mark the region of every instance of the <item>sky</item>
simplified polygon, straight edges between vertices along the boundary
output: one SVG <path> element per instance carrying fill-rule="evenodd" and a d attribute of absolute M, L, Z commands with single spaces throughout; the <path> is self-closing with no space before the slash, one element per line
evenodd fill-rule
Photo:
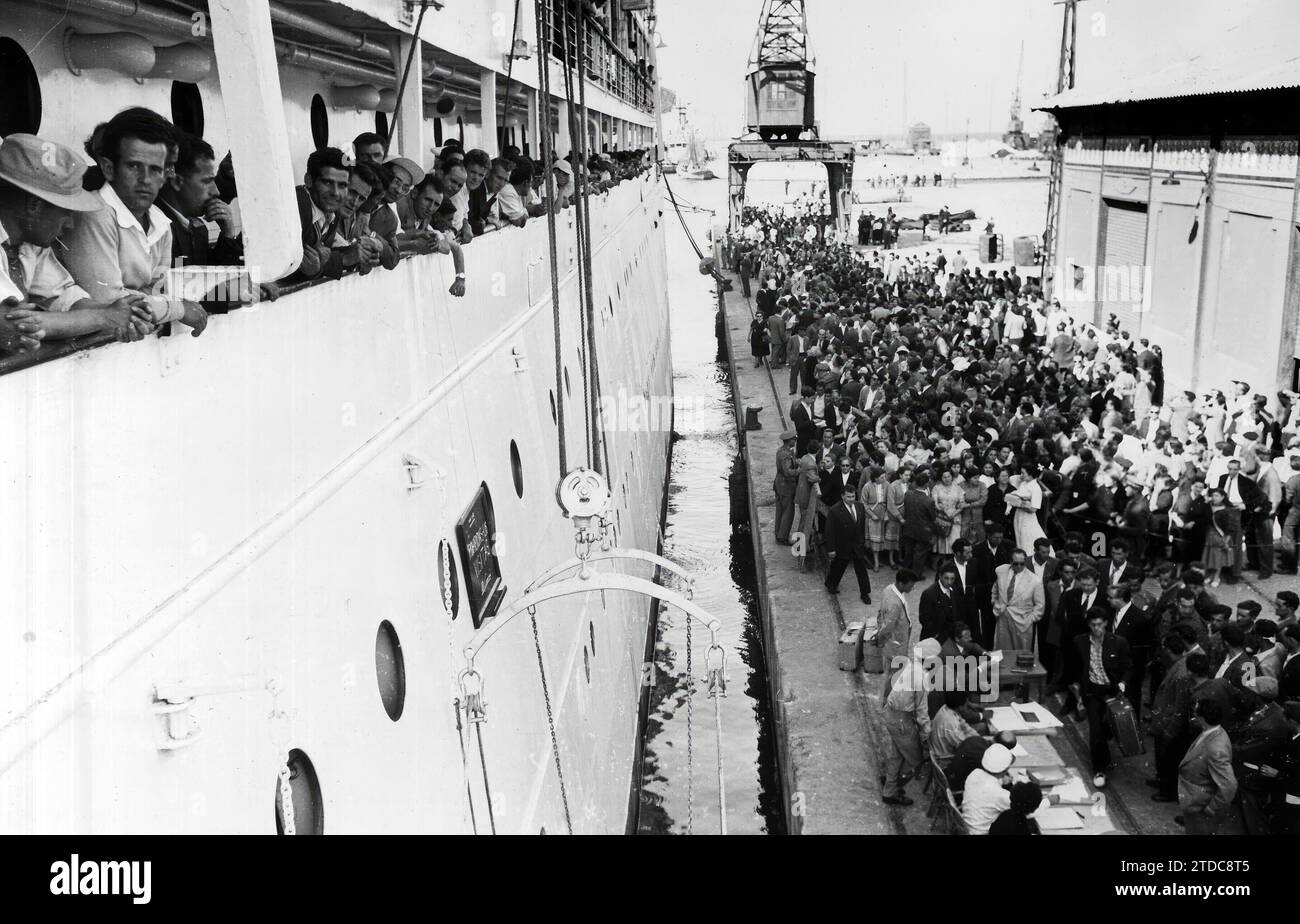
<path fill-rule="evenodd" d="M 1055 88 L 1063 9 L 1051 0 L 806 0 L 807 20 L 816 64 L 816 109 L 822 138 L 901 135 L 908 124 L 924 120 L 937 135 L 1005 131 L 1014 90 L 1020 46 L 1024 41 L 1023 116 L 1030 131 L 1039 129 L 1043 118 L 1028 108 Z M 1082 0 L 1078 7 L 1076 87 L 1111 87 L 1128 76 L 1227 46 L 1253 53 L 1256 48 L 1300 47 L 1300 0 Z M 660 34 L 666 46 L 657 52 L 661 81 L 689 105 L 692 121 L 709 137 L 735 136 L 741 129 L 744 75 L 763 0 L 657 0 Z"/>

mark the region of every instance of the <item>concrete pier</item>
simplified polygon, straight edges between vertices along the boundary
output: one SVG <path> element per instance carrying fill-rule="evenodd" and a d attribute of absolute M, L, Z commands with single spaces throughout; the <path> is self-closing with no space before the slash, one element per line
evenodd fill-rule
<path fill-rule="evenodd" d="M 788 367 L 755 366 L 747 336 L 755 307 L 742 294 L 739 278 L 733 278 L 733 290 L 721 294 L 721 335 L 726 336 L 738 425 L 742 434 L 749 489 L 749 512 L 776 729 L 778 759 L 786 798 L 787 830 L 793 834 L 926 834 L 931 826 L 918 782 L 907 787 L 916 804 L 902 809 L 881 802 L 882 675 L 839 670 L 837 640 L 847 622 L 866 621 L 870 635 L 882 593 L 893 580 L 892 568 L 871 572 L 873 605 L 862 605 L 852 570 L 844 575 L 838 596 L 826 593 L 822 570 L 801 571 L 789 547 L 776 544 L 773 481 L 780 433 L 789 426 Z M 1182 831 L 1173 821 L 1178 805 L 1153 803 L 1143 781 L 1154 774 L 1149 737 L 1146 755 L 1122 759 L 1110 779 L 1106 802 L 1116 828 L 1128 834 L 1176 834 Z M 1248 581 L 1214 590 L 1220 601 L 1233 605 L 1246 598 L 1260 599 L 1267 616 L 1276 591 L 1297 586 L 1295 577 L 1276 576 L 1266 581 Z M 1087 765 L 1087 726 L 1067 719 L 1062 733 L 1053 738 L 1054 747 L 1072 763 Z M 760 430 L 743 431 L 747 406 L 759 407 Z M 920 594 L 933 575 L 915 587 L 908 603 L 918 613 Z"/>

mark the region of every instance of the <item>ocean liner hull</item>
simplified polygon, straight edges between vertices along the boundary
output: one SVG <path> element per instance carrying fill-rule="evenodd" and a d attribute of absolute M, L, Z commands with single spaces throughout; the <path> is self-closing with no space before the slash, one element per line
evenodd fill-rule
<path fill-rule="evenodd" d="M 279 772 L 290 751 L 307 757 L 316 778 L 310 814 L 325 832 L 622 832 L 626 826 L 651 602 L 613 591 L 560 599 L 537 608 L 537 639 L 527 618 L 508 624 L 476 659 L 485 684 L 488 722 L 459 730 L 455 707 L 472 621 L 457 527 L 476 498 L 491 497 L 496 553 L 507 604 L 539 573 L 574 554 L 574 529 L 555 501 L 561 439 L 571 467 L 585 463 L 584 353 L 572 208 L 559 217 L 560 395 L 556 394 L 556 336 L 545 220 L 490 235 L 465 248 L 470 292 L 453 300 L 449 257 L 405 258 L 394 271 L 352 276 L 214 319 L 201 339 L 178 334 L 100 348 L 0 377 L 0 576 L 4 589 L 0 613 L 0 832 L 274 833 Z M 672 385 L 659 182 L 644 175 L 592 199 L 595 335 L 603 395 L 669 396 Z M 603 433 L 617 544 L 654 551 L 657 546 L 671 432 L 613 425 Z M 552 748 L 538 652 L 556 731 Z M 390 707 L 399 681 L 402 697 L 396 720 Z"/>

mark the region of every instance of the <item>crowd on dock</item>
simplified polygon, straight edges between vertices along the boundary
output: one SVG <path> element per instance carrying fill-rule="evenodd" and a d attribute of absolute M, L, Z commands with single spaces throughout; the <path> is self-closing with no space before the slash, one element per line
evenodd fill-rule
<path fill-rule="evenodd" d="M 1300 833 L 1300 598 L 1290 589 L 1273 594 L 1271 614 L 1251 599 L 1229 607 L 1213 594 L 1218 585 L 1296 571 L 1296 534 L 1300 524 L 1300 395 L 1235 382 L 1199 393 L 1166 386 L 1161 347 L 1122 329 L 1113 316 L 1102 330 L 1080 319 L 1014 270 L 982 270 L 958 252 L 881 252 L 808 233 L 817 216 L 787 209 L 746 207 L 740 233 L 728 236 L 722 251 L 756 309 L 748 340 L 756 363 L 768 365 L 793 398 L 776 463 L 776 542 L 790 546 L 804 568 L 826 567 L 825 588 L 834 595 L 852 565 L 862 601 L 879 609 L 874 643 L 884 653 L 885 802 L 908 806 L 905 784 L 925 765 L 937 766 L 958 795 L 969 830 L 1027 832 L 1035 794 L 1010 781 L 1014 740 L 991 741 L 964 695 L 925 688 L 921 665 L 934 656 L 1031 651 L 1047 672 L 1047 702 L 1067 720 L 1086 721 L 1093 786 L 1105 788 L 1125 714 L 1154 744 L 1153 800 L 1180 803 L 1179 822 L 1191 833 Z M 893 582 L 872 600 L 871 570 L 893 568 Z M 933 575 L 913 613 L 906 594 Z"/>
<path fill-rule="evenodd" d="M 85 155 L 31 134 L 14 134 L 0 141 L 0 239 L 6 258 L 0 265 L 0 355 L 38 350 L 43 342 L 99 335 L 122 341 L 136 341 L 172 322 L 183 323 L 200 336 L 211 313 L 222 313 L 259 299 L 274 299 L 284 287 L 394 267 L 406 256 L 434 253 L 450 254 L 456 270 L 451 295 L 465 294 L 465 268 L 461 248 L 476 237 L 568 207 L 577 187 L 596 194 L 648 168 L 644 150 L 593 154 L 582 163 L 575 152 L 546 165 L 507 145 L 497 157 L 449 140 L 427 167 L 401 156 L 388 156 L 385 138 L 369 131 L 354 138 L 351 153 L 330 146 L 317 149 L 306 159 L 304 182 L 295 189 L 303 244 L 302 262 L 287 279 L 179 292 L 170 286 L 170 270 L 186 267 L 243 267 L 243 235 L 234 167 L 229 153 L 221 161 L 207 141 L 180 130 L 156 112 L 139 107 L 125 110 L 95 128 L 85 144 Z M 547 171 L 554 179 L 548 194 Z"/>

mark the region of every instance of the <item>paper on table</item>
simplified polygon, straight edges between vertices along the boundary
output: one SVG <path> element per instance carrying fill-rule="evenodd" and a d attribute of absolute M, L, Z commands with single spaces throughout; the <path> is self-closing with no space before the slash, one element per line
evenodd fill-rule
<path fill-rule="evenodd" d="M 1060 727 L 1062 723 L 1043 706 L 1035 704 L 1024 704 L 1011 707 L 1026 725 L 1026 727 L 1046 728 L 1051 727 Z"/>
<path fill-rule="evenodd" d="M 1060 785 L 1053 787 L 1052 794 L 1058 797 L 1058 802 L 1065 804 L 1091 804 L 1092 799 L 1085 785 L 1081 779 L 1075 777 Z"/>
<path fill-rule="evenodd" d="M 1034 820 L 1038 823 L 1040 830 L 1061 830 L 1083 828 L 1084 824 L 1083 820 L 1076 811 L 1070 808 L 1056 807 L 1045 809 L 1039 809 L 1033 816 Z"/>
<path fill-rule="evenodd" d="M 1012 750 L 1012 754 L 1017 760 L 1030 757 L 1030 752 L 1025 748 L 1023 744 L 1018 742 Z"/>

